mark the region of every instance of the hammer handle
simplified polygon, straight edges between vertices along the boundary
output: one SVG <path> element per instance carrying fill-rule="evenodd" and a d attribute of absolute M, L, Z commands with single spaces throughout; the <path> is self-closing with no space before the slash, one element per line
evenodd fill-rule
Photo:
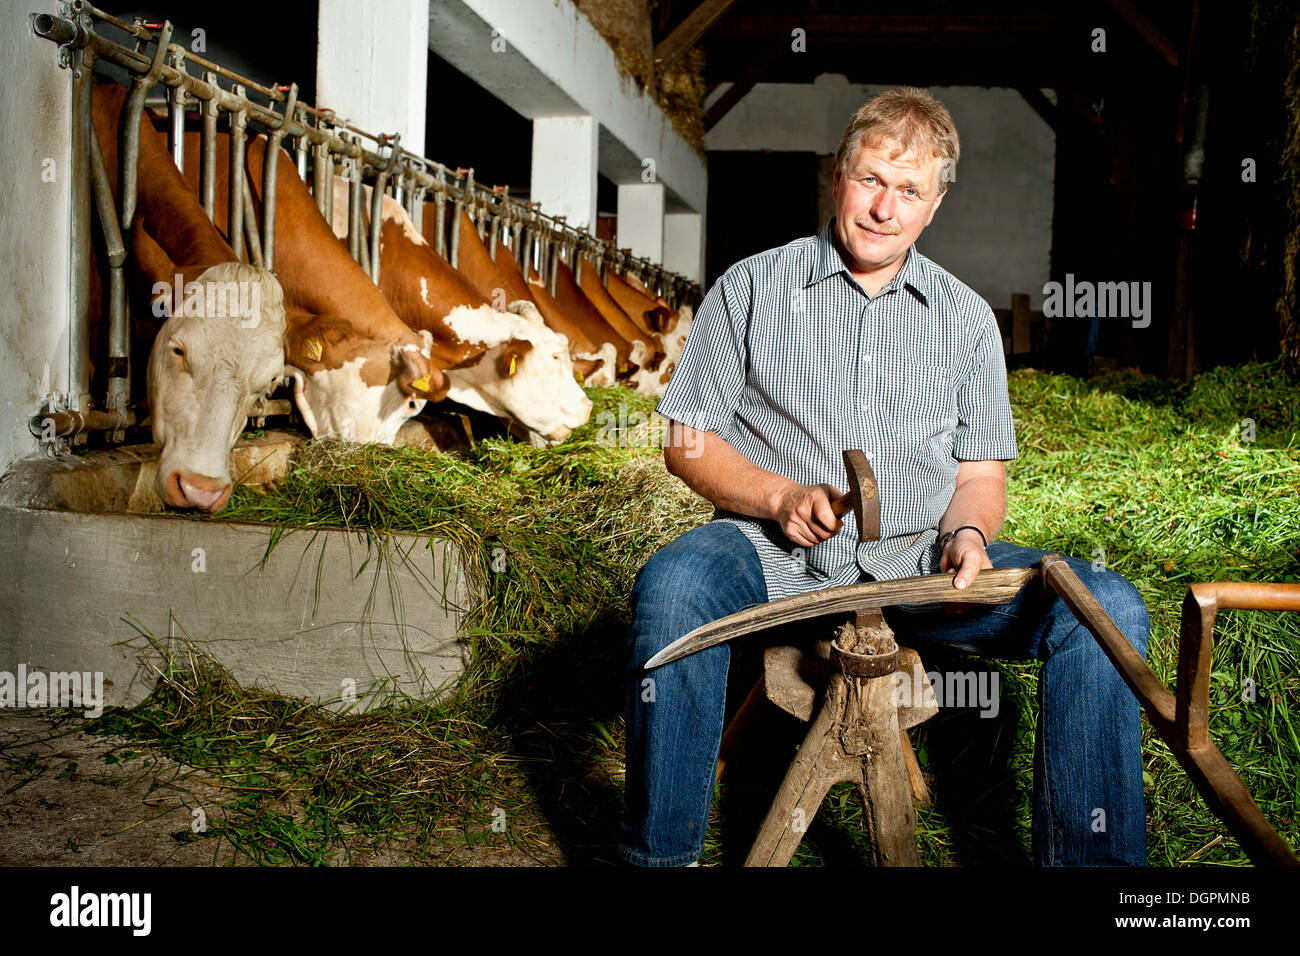
<path fill-rule="evenodd" d="M 836 517 L 841 517 L 846 513 L 852 509 L 854 496 L 853 492 L 849 492 L 831 501 L 831 508 Z"/>

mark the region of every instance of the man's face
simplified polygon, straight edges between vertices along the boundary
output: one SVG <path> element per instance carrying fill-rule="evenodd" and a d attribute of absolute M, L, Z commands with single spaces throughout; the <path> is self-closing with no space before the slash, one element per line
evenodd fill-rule
<path fill-rule="evenodd" d="M 908 249 L 933 218 L 943 198 L 939 193 L 940 158 L 932 156 L 920 156 L 913 150 L 897 154 L 899 144 L 893 139 L 883 138 L 871 147 L 864 139 L 844 168 L 835 172 L 833 196 L 836 210 L 836 234 L 849 260 L 850 272 L 868 274 L 899 266 Z"/>

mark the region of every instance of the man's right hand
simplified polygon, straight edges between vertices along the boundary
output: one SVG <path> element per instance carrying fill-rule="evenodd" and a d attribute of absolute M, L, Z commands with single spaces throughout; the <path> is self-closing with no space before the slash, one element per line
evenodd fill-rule
<path fill-rule="evenodd" d="M 832 537 L 840 531 L 843 522 L 831 510 L 831 501 L 841 496 L 840 491 L 828 484 L 806 486 L 793 482 L 779 495 L 774 512 L 774 517 L 786 535 L 796 544 L 806 547 L 811 547 Z"/>

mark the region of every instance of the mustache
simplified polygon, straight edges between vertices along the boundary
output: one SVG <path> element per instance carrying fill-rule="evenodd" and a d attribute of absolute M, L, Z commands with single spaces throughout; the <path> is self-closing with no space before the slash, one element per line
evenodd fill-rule
<path fill-rule="evenodd" d="M 864 228 L 886 235 L 897 235 L 901 233 L 901 229 L 887 227 L 881 224 L 854 219 L 855 224 Z"/>

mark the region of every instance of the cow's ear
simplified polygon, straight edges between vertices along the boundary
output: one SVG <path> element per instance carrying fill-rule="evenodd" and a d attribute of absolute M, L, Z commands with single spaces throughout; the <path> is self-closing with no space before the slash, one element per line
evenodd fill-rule
<path fill-rule="evenodd" d="M 538 326 L 545 327 L 545 322 L 535 303 L 526 299 L 511 301 L 507 306 L 507 310 Z"/>
<path fill-rule="evenodd" d="M 440 402 L 449 393 L 450 383 L 443 373 L 432 364 L 431 360 L 416 350 L 394 345 L 392 353 L 392 360 L 396 370 L 396 379 L 399 389 L 403 394 Z"/>
<path fill-rule="evenodd" d="M 580 385 L 584 382 L 586 377 L 590 375 L 598 369 L 601 364 L 600 360 L 594 359 L 573 359 L 572 363 L 574 370 L 575 379 Z"/>
<path fill-rule="evenodd" d="M 516 374 L 519 363 L 523 358 L 533 347 L 533 342 L 526 340 L 512 339 L 502 351 L 496 361 L 496 368 L 498 375 L 502 378 L 507 378 Z"/>

